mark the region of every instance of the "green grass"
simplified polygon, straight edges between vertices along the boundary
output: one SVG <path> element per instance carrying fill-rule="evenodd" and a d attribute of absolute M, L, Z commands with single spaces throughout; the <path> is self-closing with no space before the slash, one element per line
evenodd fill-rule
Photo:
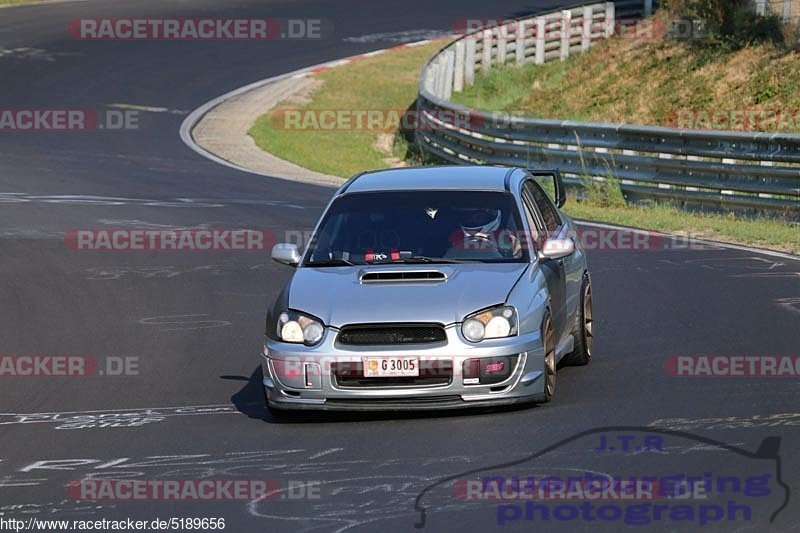
<path fill-rule="evenodd" d="M 574 218 L 700 238 L 777 250 L 800 255 L 800 226 L 781 221 L 762 219 L 755 220 L 723 215 L 695 213 L 689 213 L 667 205 L 643 206 L 604 206 L 591 203 L 570 201 L 564 206 L 564 211 Z"/>
<path fill-rule="evenodd" d="M 570 200 L 564 210 L 575 218 L 710 239 L 719 241 L 767 248 L 800 254 L 800 227 L 785 222 L 763 219 L 753 220 L 723 215 L 686 212 L 670 206 L 627 206 L 613 180 L 605 185 L 593 181 L 584 192 L 585 202 Z M 326 71 L 316 75 L 324 84 L 310 95 L 310 101 L 293 109 L 405 109 L 415 100 L 419 71 L 425 62 L 443 43 L 394 51 Z M 345 177 L 367 169 L 388 167 L 387 156 L 394 155 L 402 159 L 409 157 L 408 147 L 395 137 L 393 155 L 374 147 L 380 131 L 348 131 L 286 130 L 276 126 L 271 114 L 267 113 L 259 119 L 249 133 L 262 148 L 278 156 L 314 170 Z M 526 97 L 525 85 L 532 82 L 532 70 L 509 69 L 486 74 L 466 97 L 473 106 L 484 108 L 513 109 Z M 547 76 L 540 78 L 541 71 L 535 74 L 539 89 L 554 92 L 539 103 L 557 116 L 594 120 L 598 111 L 591 109 L 575 110 L 556 94 L 561 84 L 571 84 L 571 62 L 546 65 Z M 589 90 L 599 108 L 610 105 L 617 97 L 595 85 Z M 630 102 L 622 107 L 620 112 L 635 113 L 641 88 L 627 87 Z M 676 97 L 662 87 L 659 98 L 651 91 L 651 99 L 662 99 L 661 107 L 666 109 L 664 100 Z M 625 67 L 606 80 L 621 79 L 631 75 Z M 704 90 L 693 96 L 698 102 L 705 101 L 711 92 Z M 666 54 L 674 64 L 683 65 L 689 60 Z M 785 90 L 786 84 L 779 78 L 774 82 Z"/>
<path fill-rule="evenodd" d="M 27 3 L 36 2 L 42 0 L 0 0 L 0 6 L 5 5 L 11 5 Z"/>
<path fill-rule="evenodd" d="M 669 40 L 649 40 L 637 42 L 628 38 L 615 38 L 599 43 L 586 53 L 573 55 L 565 62 L 555 61 L 542 65 L 528 64 L 521 67 L 511 65 L 477 73 L 474 85 L 454 96 L 454 101 L 470 107 L 517 113 L 532 117 L 708 128 L 695 120 L 690 123 L 678 121 L 678 111 L 698 113 L 733 112 L 758 113 L 755 120 L 720 128 L 747 131 L 771 131 L 800 132 L 800 53 L 767 44 L 752 45 L 738 50 L 717 46 L 704 46 Z M 764 119 L 767 113 L 780 113 L 789 119 L 782 124 Z"/>
<path fill-rule="evenodd" d="M 336 129 L 327 131 L 316 129 L 285 129 L 279 116 L 277 120 L 271 112 L 259 117 L 249 132 L 258 146 L 282 158 L 316 171 L 343 177 L 348 177 L 360 171 L 391 166 L 389 160 L 393 155 L 401 161 L 407 157 L 408 147 L 391 132 L 380 129 Z M 290 106 L 292 110 L 373 110 L 384 114 L 392 110 L 403 111 L 415 102 L 420 68 L 443 44 L 439 42 L 421 46 L 398 49 L 319 73 L 314 76 L 323 83 L 312 95 L 312 101 L 306 104 Z M 376 148 L 380 135 L 388 138 L 389 150 Z"/>

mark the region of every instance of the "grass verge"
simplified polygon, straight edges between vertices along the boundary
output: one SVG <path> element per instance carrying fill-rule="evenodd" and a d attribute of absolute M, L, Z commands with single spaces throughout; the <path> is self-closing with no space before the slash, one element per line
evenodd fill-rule
<path fill-rule="evenodd" d="M 688 213 L 675 207 L 663 205 L 645 206 L 604 206 L 591 203 L 569 201 L 563 210 L 572 217 L 579 219 L 650 230 L 723 242 L 770 249 L 800 255 L 800 227 L 784 222 L 765 219 L 754 220 L 722 215 L 697 213 Z"/>
<path fill-rule="evenodd" d="M 564 62 L 554 61 L 541 65 L 529 64 L 519 67 L 509 65 L 476 74 L 475 84 L 453 97 L 456 102 L 478 109 L 490 109 L 540 118 L 654 125 L 701 129 L 800 132 L 800 53 L 768 43 L 751 44 L 739 49 L 659 38 L 639 39 L 616 37 L 597 44 L 587 52 L 573 55 Z"/>
<path fill-rule="evenodd" d="M 587 200 L 582 202 L 569 201 L 564 210 L 575 218 L 710 239 L 722 242 L 762 247 L 800 255 L 800 227 L 785 222 L 763 219 L 756 220 L 744 219 L 735 216 L 686 212 L 670 206 L 626 206 L 617 192 L 606 190 L 595 191 L 591 186 L 586 191 Z M 348 131 L 288 130 L 276 126 L 273 114 L 268 113 L 258 119 L 249 133 L 262 148 L 277 156 L 313 170 L 346 177 L 366 169 L 387 168 L 403 160 L 413 160 L 413 151 L 397 136 L 386 142 L 387 132 L 363 130 Z M 443 43 L 396 50 L 331 69 L 314 76 L 322 83 L 313 92 L 305 97 L 305 102 L 292 108 L 304 110 L 351 109 L 405 109 L 413 102 L 416 94 L 418 73 L 425 62 Z M 553 70 L 568 68 L 560 62 Z"/>
<path fill-rule="evenodd" d="M 377 112 L 383 124 L 389 125 L 393 113 L 401 113 L 415 102 L 420 67 L 444 44 L 437 42 L 419 46 L 395 49 L 312 75 L 318 86 L 303 102 L 287 102 L 279 106 L 300 112 L 307 127 L 287 129 L 282 114 L 274 110 L 258 118 L 249 134 L 261 148 L 277 156 L 315 171 L 345 177 L 367 169 L 401 166 L 413 157 L 408 146 L 394 128 L 379 127 L 372 129 L 346 126 L 344 121 L 335 121 L 342 126 L 331 129 L 322 129 L 323 119 L 319 119 L 320 128 L 314 128 L 314 118 L 321 117 L 320 112 L 334 111 Z"/>

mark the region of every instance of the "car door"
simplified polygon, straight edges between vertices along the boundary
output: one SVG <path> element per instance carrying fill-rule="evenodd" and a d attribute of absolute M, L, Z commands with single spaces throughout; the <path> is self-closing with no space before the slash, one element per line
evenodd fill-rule
<path fill-rule="evenodd" d="M 562 340 L 567 331 L 567 287 L 566 283 L 567 277 L 564 258 L 555 260 L 540 259 L 539 263 L 547 284 L 550 300 L 551 318 L 556 339 Z M 541 236 L 539 245 L 547 238 L 556 237 L 565 227 L 556 209 L 549 201 L 543 189 L 532 179 L 528 179 L 523 183 L 522 197 L 526 210 L 530 210 L 531 214 L 536 222 L 538 232 Z"/>

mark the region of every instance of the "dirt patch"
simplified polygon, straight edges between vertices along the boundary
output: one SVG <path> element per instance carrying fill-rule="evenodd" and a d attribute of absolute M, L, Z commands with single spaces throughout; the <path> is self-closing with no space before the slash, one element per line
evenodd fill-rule
<path fill-rule="evenodd" d="M 393 133 L 380 133 L 377 138 L 373 146 L 379 152 L 388 156 L 384 158 L 384 162 L 391 168 L 398 168 L 407 166 L 405 162 L 396 156 L 394 154 L 393 146 L 394 148 L 395 134 Z"/>
<path fill-rule="evenodd" d="M 303 88 L 284 99 L 279 102 L 279 105 L 295 107 L 306 106 L 312 102 L 312 94 L 324 85 L 324 81 L 316 77 L 311 76 L 307 78 L 309 81 Z"/>

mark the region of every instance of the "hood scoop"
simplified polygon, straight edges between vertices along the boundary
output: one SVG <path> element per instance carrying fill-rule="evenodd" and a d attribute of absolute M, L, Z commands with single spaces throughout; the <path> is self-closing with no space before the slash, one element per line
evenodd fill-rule
<path fill-rule="evenodd" d="M 440 282 L 444 281 L 448 278 L 443 272 L 434 270 L 390 270 L 380 271 L 370 270 L 361 272 L 359 279 L 361 283 L 385 283 L 408 282 Z"/>

